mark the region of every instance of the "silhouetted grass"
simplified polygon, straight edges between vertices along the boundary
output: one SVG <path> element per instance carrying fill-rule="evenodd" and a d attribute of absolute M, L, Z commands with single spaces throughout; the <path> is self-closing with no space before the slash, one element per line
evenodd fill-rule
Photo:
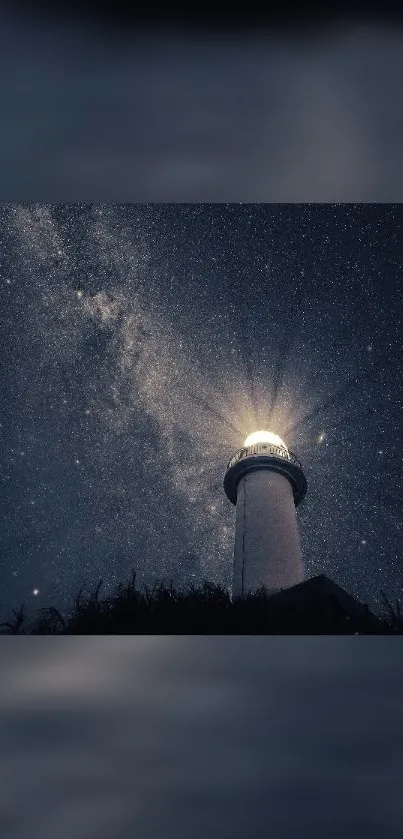
<path fill-rule="evenodd" d="M 336 597 L 307 608 L 288 608 L 281 611 L 270 602 L 270 597 L 264 588 L 246 597 L 232 600 L 226 588 L 206 581 L 199 587 L 191 586 L 185 591 L 177 590 L 173 585 L 155 584 L 152 589 L 137 587 L 135 571 L 126 584 L 120 584 L 114 595 L 100 599 L 101 579 L 94 591 L 85 593 L 83 586 L 76 596 L 72 610 L 65 617 L 55 608 L 42 609 L 30 620 L 24 606 L 13 610 L 13 617 L 0 625 L 0 631 L 6 634 L 391 634 L 403 632 L 403 622 L 398 601 L 393 608 L 382 591 L 386 611 L 374 629 L 374 619 L 370 620 L 370 613 L 359 617 L 348 614 L 340 605 Z"/>

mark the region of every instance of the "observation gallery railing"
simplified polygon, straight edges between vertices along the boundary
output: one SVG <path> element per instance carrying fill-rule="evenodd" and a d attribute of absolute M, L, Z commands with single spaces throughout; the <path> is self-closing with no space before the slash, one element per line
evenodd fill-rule
<path fill-rule="evenodd" d="M 231 468 L 235 464 L 242 459 L 247 457 L 263 455 L 284 459 L 292 463 L 302 469 L 301 463 L 293 453 L 280 446 L 270 444 L 258 443 L 238 450 L 228 462 L 227 469 Z"/>

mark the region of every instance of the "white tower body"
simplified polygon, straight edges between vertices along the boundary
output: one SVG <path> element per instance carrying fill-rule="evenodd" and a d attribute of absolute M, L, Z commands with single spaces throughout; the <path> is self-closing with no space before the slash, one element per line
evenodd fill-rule
<path fill-rule="evenodd" d="M 284 445 L 258 444 L 245 447 L 232 458 L 228 465 L 224 485 L 228 497 L 236 506 L 236 524 L 233 585 L 233 597 L 245 596 L 263 586 L 271 593 L 290 587 L 304 580 L 299 532 L 296 515 L 296 507 L 305 495 L 307 484 L 300 464 L 295 456 Z"/>

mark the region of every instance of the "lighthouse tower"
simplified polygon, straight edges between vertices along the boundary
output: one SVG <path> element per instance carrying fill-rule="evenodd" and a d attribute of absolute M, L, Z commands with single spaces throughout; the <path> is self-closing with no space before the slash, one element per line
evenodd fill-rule
<path fill-rule="evenodd" d="M 245 596 L 263 586 L 271 593 L 290 587 L 303 581 L 303 572 L 300 542 L 296 513 L 296 508 L 306 495 L 307 483 L 300 462 L 277 435 L 266 431 L 260 431 L 248 436 L 243 447 L 229 461 L 224 480 L 224 487 L 227 497 L 236 507 L 236 525 L 233 584 L 233 597 Z"/>

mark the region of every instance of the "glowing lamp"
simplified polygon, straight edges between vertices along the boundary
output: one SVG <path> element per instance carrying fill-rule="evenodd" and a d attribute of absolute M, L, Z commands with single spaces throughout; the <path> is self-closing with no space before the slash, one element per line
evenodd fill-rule
<path fill-rule="evenodd" d="M 265 430 L 261 430 L 252 433 L 248 435 L 244 442 L 245 447 L 251 446 L 255 444 L 268 444 L 278 446 L 283 448 L 288 451 L 287 447 L 279 436 L 271 432 Z"/>

